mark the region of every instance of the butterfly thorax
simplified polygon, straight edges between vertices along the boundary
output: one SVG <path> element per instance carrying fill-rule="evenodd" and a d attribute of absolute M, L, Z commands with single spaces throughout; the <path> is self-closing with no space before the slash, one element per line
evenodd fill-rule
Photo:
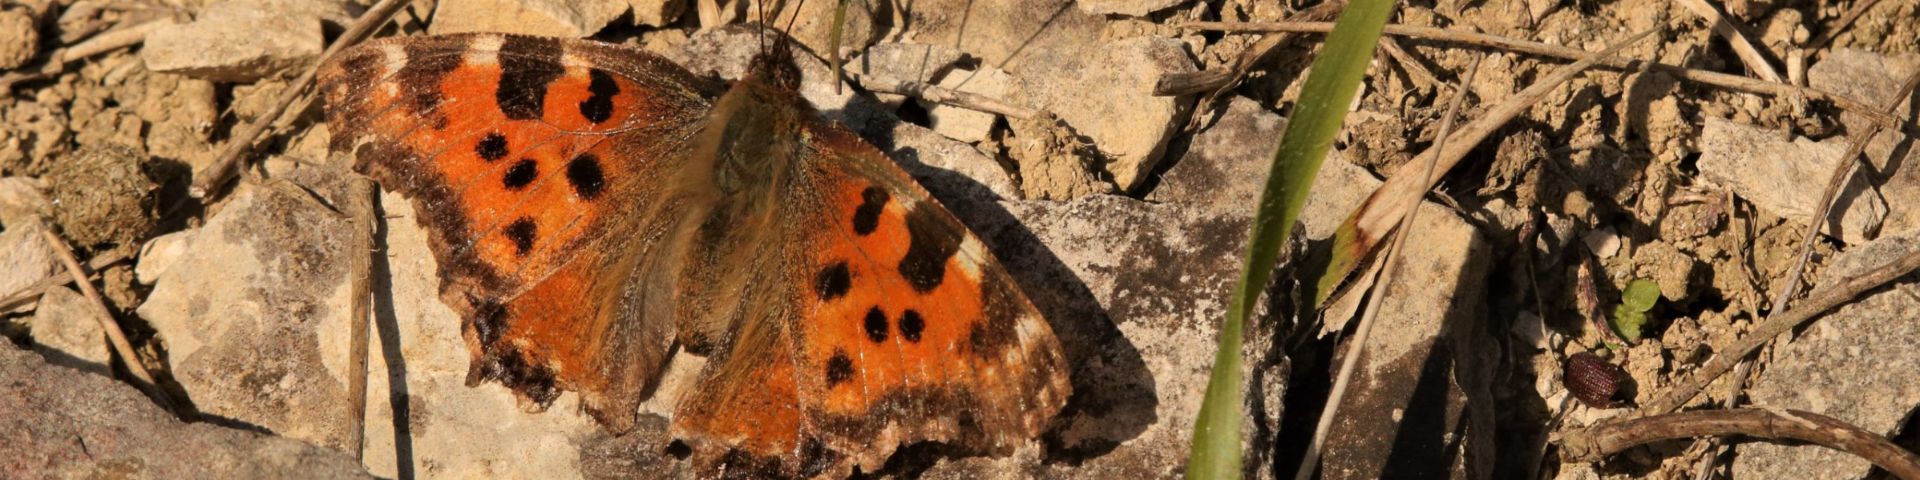
<path fill-rule="evenodd" d="M 694 145 L 694 154 L 702 160 L 712 160 L 715 187 L 725 194 L 730 195 L 773 187 L 787 179 L 804 143 L 798 133 L 813 109 L 797 94 L 798 70 L 789 55 L 760 54 L 755 57 L 747 74 L 718 99 Z"/>

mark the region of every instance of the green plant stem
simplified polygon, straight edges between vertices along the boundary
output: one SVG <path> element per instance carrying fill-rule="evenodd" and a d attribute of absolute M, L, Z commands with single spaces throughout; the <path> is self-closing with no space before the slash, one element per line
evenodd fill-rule
<path fill-rule="evenodd" d="M 1394 4 L 1392 0 L 1362 0 L 1349 3 L 1315 61 L 1303 87 L 1302 94 L 1276 152 L 1251 230 L 1243 275 L 1230 302 L 1227 316 L 1222 322 L 1215 361 L 1197 421 L 1186 473 L 1188 479 L 1238 479 L 1243 467 L 1241 463 L 1242 344 L 1244 323 L 1270 278 L 1271 271 L 1306 198 L 1306 194 L 1354 98 L 1379 37 Z"/>

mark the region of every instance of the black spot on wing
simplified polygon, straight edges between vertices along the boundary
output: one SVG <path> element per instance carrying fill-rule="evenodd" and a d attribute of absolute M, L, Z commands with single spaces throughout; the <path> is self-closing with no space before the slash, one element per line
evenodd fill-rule
<path fill-rule="evenodd" d="M 815 284 L 816 291 L 822 301 L 831 301 L 844 296 L 851 290 L 849 265 L 844 261 L 839 261 L 823 269 L 816 275 Z"/>
<path fill-rule="evenodd" d="M 904 312 L 899 321 L 899 327 L 902 338 L 915 343 L 919 342 L 925 327 L 925 320 L 917 311 L 909 309 Z"/>
<path fill-rule="evenodd" d="M 983 276 L 981 286 L 984 319 L 974 324 L 968 335 L 968 345 L 975 355 L 985 357 L 996 356 L 1016 342 L 1016 326 L 1025 303 L 1024 298 L 1019 294 L 1010 278 L 1003 272 L 993 271 Z"/>
<path fill-rule="evenodd" d="M 418 41 L 406 43 L 403 49 L 407 57 L 402 67 L 395 74 L 392 80 L 399 84 L 401 97 L 415 114 L 427 114 L 435 111 L 444 99 L 440 86 L 442 80 L 462 63 L 461 55 L 436 47 L 436 42 Z"/>
<path fill-rule="evenodd" d="M 522 159 L 510 167 L 503 177 L 503 184 L 507 189 L 514 190 L 522 189 L 537 179 L 538 175 L 537 163 L 531 159 Z"/>
<path fill-rule="evenodd" d="M 557 39 L 510 35 L 506 37 L 499 51 L 498 59 L 501 69 L 501 76 L 496 91 L 496 101 L 500 109 L 507 118 L 515 120 L 533 120 L 542 118 L 548 85 L 565 73 L 559 59 L 563 49 Z"/>
<path fill-rule="evenodd" d="M 574 189 L 577 195 L 583 199 L 593 200 L 601 193 L 605 186 L 604 172 L 598 158 L 591 153 L 583 153 L 568 162 L 566 174 L 570 184 Z"/>
<path fill-rule="evenodd" d="M 828 360 L 825 371 L 827 386 L 831 388 L 849 380 L 855 372 L 851 359 L 841 350 L 837 350 Z"/>
<path fill-rule="evenodd" d="M 873 186 L 869 186 L 861 192 L 863 203 L 856 208 L 852 222 L 855 233 L 863 236 L 871 233 L 877 228 L 880 215 L 884 210 L 889 198 L 888 193 L 883 189 Z"/>
<path fill-rule="evenodd" d="M 886 341 L 888 334 L 888 320 L 884 312 L 876 306 L 870 309 L 865 316 L 863 320 L 863 328 L 869 339 L 875 343 L 880 343 Z"/>
<path fill-rule="evenodd" d="M 491 162 L 499 160 L 505 157 L 508 153 L 508 143 L 506 137 L 500 133 L 494 132 L 486 135 L 476 144 L 475 149 L 476 154 L 486 161 Z"/>
<path fill-rule="evenodd" d="M 613 110 L 613 97 L 620 92 L 620 88 L 611 75 L 602 70 L 595 68 L 589 70 L 590 83 L 588 88 L 591 95 L 580 103 L 579 108 L 581 115 L 592 123 L 598 124 L 610 118 Z"/>
<path fill-rule="evenodd" d="M 913 208 L 906 216 L 906 225 L 910 239 L 909 249 L 898 265 L 898 270 L 913 288 L 920 293 L 930 292 L 943 282 L 946 265 L 951 257 L 957 252 L 963 233 L 951 220 L 941 216 L 936 207 Z"/>
<path fill-rule="evenodd" d="M 502 232 L 513 242 L 517 255 L 525 256 L 532 249 L 536 236 L 536 224 L 529 218 L 523 217 L 508 225 Z"/>

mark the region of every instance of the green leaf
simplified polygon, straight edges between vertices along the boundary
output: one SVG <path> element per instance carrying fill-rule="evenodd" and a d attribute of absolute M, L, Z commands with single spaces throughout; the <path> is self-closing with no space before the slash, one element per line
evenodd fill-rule
<path fill-rule="evenodd" d="M 1616 305 L 1612 313 L 1612 319 L 1611 326 L 1620 337 L 1629 342 L 1638 342 L 1642 333 L 1642 327 L 1646 321 L 1647 316 L 1644 312 L 1632 310 L 1627 304 Z"/>
<path fill-rule="evenodd" d="M 1662 296 L 1658 284 L 1648 279 L 1633 279 L 1622 293 L 1622 303 L 1630 309 L 1637 312 L 1645 312 L 1651 310 Z"/>
<path fill-rule="evenodd" d="M 1646 313 L 1656 305 L 1661 295 L 1658 285 L 1653 281 L 1645 279 L 1634 279 L 1622 292 L 1622 302 L 1614 307 L 1612 311 L 1611 325 L 1617 334 L 1629 342 L 1637 342 L 1642 334 L 1642 328 L 1648 319 Z"/>
<path fill-rule="evenodd" d="M 1242 353 L 1243 325 L 1265 285 L 1305 201 L 1308 190 L 1345 117 L 1374 53 L 1374 48 L 1393 7 L 1392 0 L 1356 0 L 1347 5 L 1311 67 L 1276 153 L 1253 222 L 1243 274 L 1230 301 L 1227 316 L 1221 324 L 1216 356 L 1196 424 L 1185 476 L 1189 479 L 1235 479 L 1241 476 L 1241 429 L 1243 394 Z"/>

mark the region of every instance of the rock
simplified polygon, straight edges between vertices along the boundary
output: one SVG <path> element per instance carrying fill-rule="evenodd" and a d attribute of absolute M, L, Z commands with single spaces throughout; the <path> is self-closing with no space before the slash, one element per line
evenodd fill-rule
<path fill-rule="evenodd" d="M 158 187 L 143 168 L 147 156 L 132 147 L 110 144 L 86 147 L 51 164 L 43 179 L 49 187 L 49 198 L 54 206 L 53 219 L 66 239 L 81 247 L 90 247 L 103 244 L 125 245 L 141 238 L 155 227 L 155 200 L 152 194 Z"/>
<path fill-rule="evenodd" d="M 1838 139 L 1816 142 L 1803 138 L 1783 141 L 1777 132 L 1708 117 L 1699 141 L 1701 154 L 1698 164 L 1703 178 L 1727 187 L 1771 213 L 1805 224 L 1809 222 L 1834 167 L 1848 148 L 1847 139 Z M 1887 203 L 1906 204 L 1902 200 L 1920 200 L 1911 196 L 1919 186 L 1909 175 L 1896 172 L 1880 189 L 1887 196 L 1885 201 L 1874 193 L 1867 177 L 1856 172 L 1851 181 L 1843 188 L 1822 228 L 1830 236 L 1849 244 L 1858 244 L 1870 239 L 1868 232 L 1877 224 L 1881 232 L 1900 232 L 1920 226 L 1920 217 L 1902 213 L 1889 216 Z"/>
<path fill-rule="evenodd" d="M 749 11 L 743 22 L 773 25 L 822 59 L 826 58 L 830 49 L 835 5 L 843 2 L 820 2 L 762 1 L 758 2 L 745 2 Z M 893 14 L 895 6 L 890 2 L 846 2 L 840 41 L 842 58 L 879 38 L 885 27 L 884 20 Z M 762 22 L 757 13 L 753 13 L 756 4 L 770 4 L 780 9 L 774 16 L 777 22 Z M 924 8 L 918 4 L 899 8 Z"/>
<path fill-rule="evenodd" d="M 863 137 L 867 138 L 930 190 L 955 193 L 974 198 L 1020 199 L 1019 191 L 1008 172 L 993 159 L 972 146 L 940 135 L 931 130 L 906 122 L 893 122 L 890 129 L 877 123 L 870 130 L 886 130 L 864 132 Z"/>
<path fill-rule="evenodd" d="M 1187 3 L 1187 0 L 1082 0 L 1075 3 L 1080 9 L 1089 13 L 1100 14 L 1114 14 L 1138 17 L 1144 17 L 1151 13 Z"/>
<path fill-rule="evenodd" d="M 1837 48 L 1820 56 L 1820 61 L 1811 66 L 1807 72 L 1809 85 L 1814 88 L 1841 95 L 1878 107 L 1889 102 L 1907 77 L 1920 68 L 1920 54 L 1912 53 L 1888 55 L 1850 48 Z M 1862 132 L 1871 120 L 1857 112 L 1843 112 L 1841 117 L 1850 132 Z M 1879 145 L 1898 141 L 1900 136 L 1883 134 L 1876 137 L 1876 142 L 1870 143 L 1869 153 L 1876 147 L 1882 148 L 1879 155 L 1868 154 L 1878 159 L 1885 159 L 1889 145 Z M 1900 102 L 1894 112 L 1897 116 L 1906 114 L 1911 107 L 1911 102 Z"/>
<path fill-rule="evenodd" d="M 66 152 L 71 148 L 72 132 L 68 129 L 69 119 L 64 109 L 34 101 L 15 100 L 10 103 L 0 103 L 0 175 L 23 175 L 29 173 L 39 173 L 50 158 Z"/>
<path fill-rule="evenodd" d="M 669 25 L 679 18 L 689 2 L 685 0 L 628 0 L 631 10 L 634 25 L 660 27 Z"/>
<path fill-rule="evenodd" d="M 1392 264 L 1395 280 L 1382 294 L 1386 296 L 1339 413 L 1327 437 L 1321 469 L 1322 478 L 1390 478 L 1413 472 L 1449 472 L 1453 478 L 1491 478 L 1494 462 L 1494 430 L 1491 385 L 1496 352 L 1484 347 L 1496 341 L 1483 320 L 1484 285 L 1488 274 L 1488 246 L 1473 227 L 1446 208 L 1427 202 L 1412 226 L 1418 241 L 1410 241 Z M 1344 188 L 1316 180 L 1315 198 L 1330 190 L 1370 192 L 1378 183 L 1350 182 Z M 1345 162 L 1328 162 L 1322 168 L 1322 181 L 1330 167 L 1364 174 L 1364 170 Z M 1352 203 L 1345 203 L 1332 218 L 1344 219 Z M 1325 216 L 1310 203 L 1304 216 Z"/>
<path fill-rule="evenodd" d="M 50 363 L 91 373 L 110 376 L 109 366 L 112 358 L 101 322 L 102 311 L 88 299 L 68 286 L 46 289 L 35 311 L 31 331 L 36 348 Z"/>
<path fill-rule="evenodd" d="M 1842 306 L 1812 322 L 1796 339 L 1778 338 L 1766 368 L 1746 391 L 1754 404 L 1774 408 L 1798 409 L 1831 416 L 1871 432 L 1892 436 L 1902 433 L 1912 409 L 1920 402 L 1920 361 L 1912 353 L 1912 346 L 1920 342 L 1920 323 L 1888 320 L 1920 317 L 1920 285 L 1902 280 Z M 1733 463 L 1733 478 L 1865 478 L 1873 466 L 1857 457 L 1829 449 L 1756 442 L 1741 445 Z M 1835 257 L 1820 277 L 1836 280 L 1858 276 L 1920 247 L 1920 232 L 1907 232 L 1848 249 Z"/>
<path fill-rule="evenodd" d="M 1251 215 L 1264 186 L 1274 152 L 1285 128 L 1286 119 L 1248 98 L 1234 96 L 1216 122 L 1194 135 L 1185 153 L 1166 169 L 1159 183 L 1147 198 L 1157 202 L 1183 203 L 1207 208 L 1215 214 Z M 1323 161 L 1322 176 L 1336 162 L 1345 162 L 1335 154 Z"/>
<path fill-rule="evenodd" d="M 346 348 L 325 349 L 325 336 L 346 338 L 347 262 L 344 256 L 350 231 L 346 217 L 319 203 L 300 186 L 282 181 L 236 192 L 188 242 L 187 252 L 159 277 L 147 301 L 136 310 L 166 345 L 173 376 L 200 412 L 259 426 L 283 436 L 338 447 L 345 439 L 346 427 L 339 417 L 345 409 L 346 382 L 336 375 L 347 367 Z M 324 196 L 338 187 L 333 183 L 309 183 L 307 187 Z"/>
<path fill-rule="evenodd" d="M 1177 131 L 1193 99 L 1189 97 L 1159 97 L 1152 94 L 1153 84 L 1162 74 L 1194 71 L 1195 67 L 1182 42 L 1167 38 L 1135 37 L 1106 44 L 1081 56 L 1064 58 L 1062 63 L 1051 68 L 1015 72 L 1019 79 L 1012 102 L 1036 106 L 1053 112 L 1077 131 L 1090 138 L 1107 158 L 1104 167 L 1121 190 L 1132 191 L 1160 161 L 1168 141 Z"/>
<path fill-rule="evenodd" d="M 664 53 L 664 56 L 697 74 L 713 74 L 730 81 L 735 80 L 744 75 L 753 56 L 758 52 L 761 34 L 757 25 L 733 25 L 696 33 L 676 49 Z M 881 107 L 869 97 L 858 95 L 850 88 L 836 94 L 833 87 L 833 79 L 826 64 L 804 50 L 794 50 L 794 57 L 803 75 L 799 93 L 827 118 L 838 121 L 857 131 L 865 129 L 874 118 L 887 116 Z"/>
<path fill-rule="evenodd" d="M 140 54 L 148 69 L 157 72 L 177 73 L 205 80 L 246 83 L 266 77 L 296 72 L 312 63 L 325 48 L 321 20 L 315 12 L 289 9 L 277 2 L 266 0 L 231 0 L 209 5 L 192 22 L 161 27 L 148 35 Z"/>
<path fill-rule="evenodd" d="M 44 233 L 50 229 L 43 221 L 36 219 L 6 223 L 6 229 L 0 232 L 0 299 L 8 298 L 23 292 L 55 274 L 66 275 L 57 255 L 44 238 Z M 20 312 L 32 307 L 30 302 L 19 307 Z"/>
<path fill-rule="evenodd" d="M 435 35 L 468 32 L 497 32 L 571 38 L 583 38 L 595 34 L 632 7 L 627 0 L 588 0 L 574 1 L 552 0 L 440 0 L 435 9 L 428 32 Z"/>
<path fill-rule="evenodd" d="M 871 77 L 885 79 L 930 83 L 946 75 L 955 65 L 966 57 L 965 53 L 949 45 L 918 43 L 880 43 L 866 48 L 847 61 L 844 68 L 858 77 Z M 876 93 L 877 98 L 890 107 L 898 107 L 906 97 L 896 94 Z"/>
<path fill-rule="evenodd" d="M 0 177 L 0 227 L 10 228 L 17 223 L 39 220 L 49 213 L 50 202 L 42 191 L 41 182 L 35 177 Z"/>
<path fill-rule="evenodd" d="M 173 419 L 132 387 L 101 376 L 84 374 L 43 362 L 37 356 L 0 341 L 0 387 L 0 435 L 0 477 L 13 478 L 371 478 L 350 455 L 290 439 L 203 423 L 187 424 Z"/>
<path fill-rule="evenodd" d="M 134 271 L 136 278 L 141 284 L 152 285 L 184 254 L 192 243 L 193 236 L 198 230 L 191 229 L 159 236 L 149 240 L 142 245 Z"/>
<path fill-rule="evenodd" d="M 999 115 L 965 108 L 936 104 L 922 101 L 922 106 L 927 109 L 933 130 L 954 139 L 971 143 L 987 140 Z M 1005 98 L 1013 80 L 1004 71 L 988 66 L 983 66 L 976 70 L 953 70 L 941 78 L 937 85 L 959 92 L 971 93 L 997 99 Z"/>
<path fill-rule="evenodd" d="M 0 71 L 12 70 L 21 66 L 38 54 L 40 46 L 40 37 L 34 16 L 24 9 L 0 9 Z"/>

